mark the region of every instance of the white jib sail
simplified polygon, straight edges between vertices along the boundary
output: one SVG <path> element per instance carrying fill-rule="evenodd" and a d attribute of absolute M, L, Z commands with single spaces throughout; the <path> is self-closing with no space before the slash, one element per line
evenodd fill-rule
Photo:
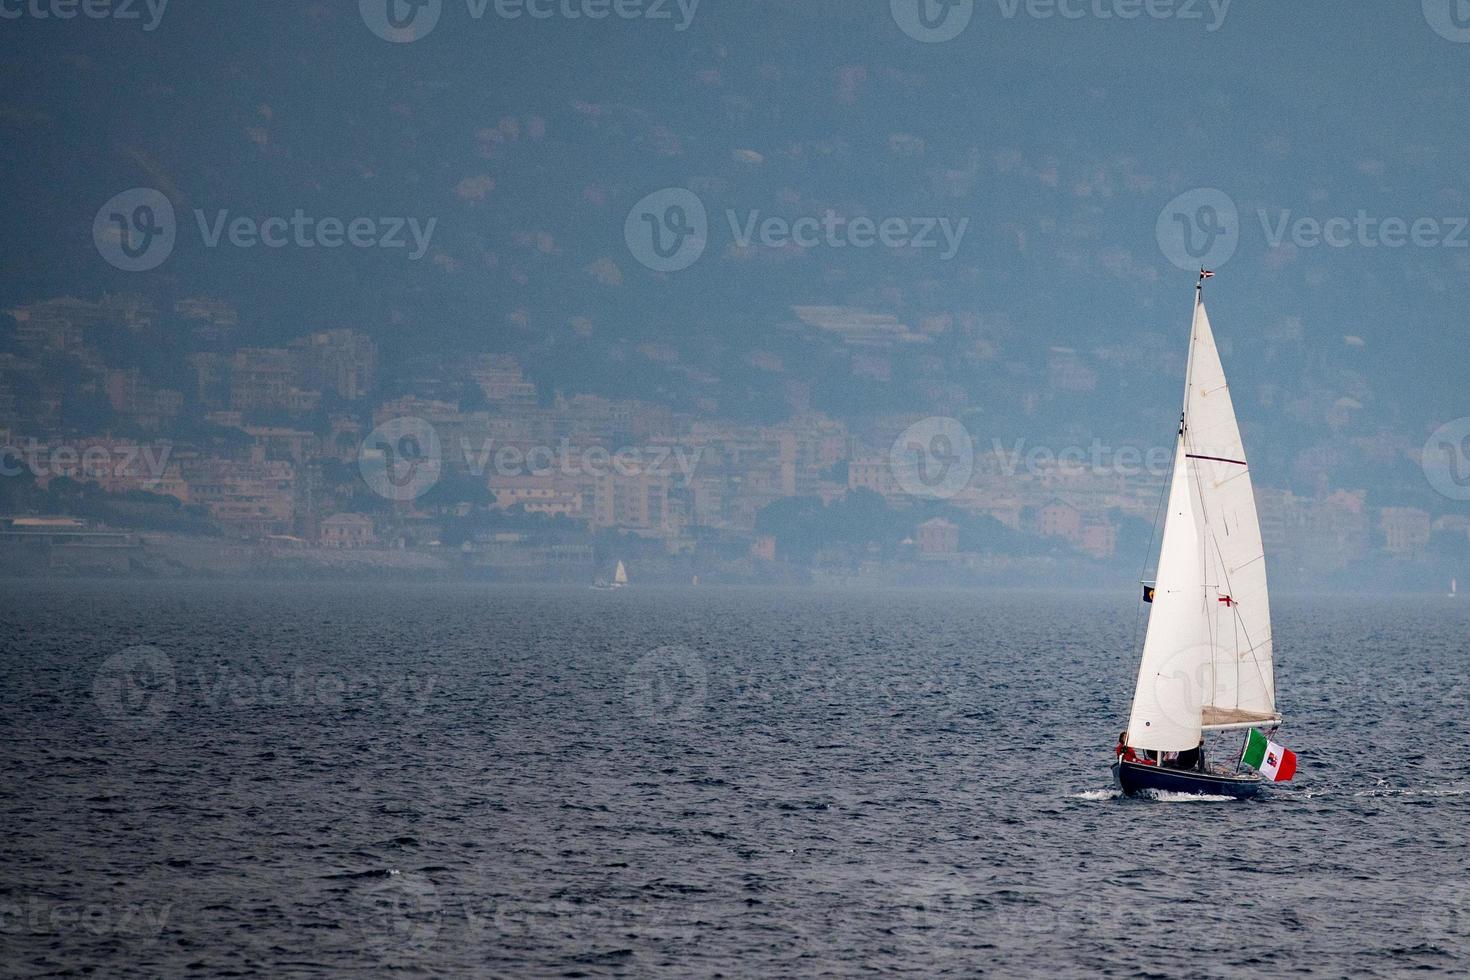
<path fill-rule="evenodd" d="M 1202 685 L 1209 651 L 1204 627 L 1202 529 L 1195 510 L 1196 498 L 1182 439 L 1177 447 L 1152 604 L 1127 732 L 1129 745 L 1141 749 L 1171 751 L 1195 748 L 1201 737 Z"/>
<path fill-rule="evenodd" d="M 1205 553 L 1205 629 L 1210 650 L 1204 682 L 1203 723 L 1206 727 L 1276 721 L 1272 637 L 1264 553 L 1252 485 L 1232 401 L 1203 300 L 1195 304 L 1185 409 L 1184 451 L 1193 479 Z"/>

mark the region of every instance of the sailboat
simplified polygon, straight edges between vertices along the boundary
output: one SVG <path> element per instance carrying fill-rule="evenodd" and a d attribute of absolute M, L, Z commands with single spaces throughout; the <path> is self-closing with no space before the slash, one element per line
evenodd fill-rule
<path fill-rule="evenodd" d="M 605 590 L 628 587 L 629 583 L 625 565 L 620 559 L 616 566 L 612 582 L 601 576 L 596 578 L 592 587 L 595 590 Z"/>
<path fill-rule="evenodd" d="M 1457 598 L 1457 578 L 1452 577 L 1450 585 L 1450 590 L 1448 594 L 1450 598 Z"/>
<path fill-rule="evenodd" d="M 1256 773 L 1207 764 L 1204 741 L 1205 733 L 1276 728 L 1283 720 L 1276 707 L 1270 610 L 1262 539 L 1248 466 L 1232 402 L 1203 299 L 1203 282 L 1212 275 L 1202 270 L 1195 297 L 1185 390 L 1155 582 L 1144 596 L 1152 601 L 1126 733 L 1119 744 L 1112 772 L 1124 794 L 1165 791 L 1247 798 L 1256 794 L 1262 779 Z"/>

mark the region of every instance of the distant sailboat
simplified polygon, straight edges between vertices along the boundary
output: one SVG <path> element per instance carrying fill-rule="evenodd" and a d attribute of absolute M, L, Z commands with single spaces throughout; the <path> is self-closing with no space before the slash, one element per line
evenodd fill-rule
<path fill-rule="evenodd" d="M 629 583 L 625 565 L 620 559 L 617 563 L 613 578 L 610 583 L 605 577 L 599 576 L 595 579 L 592 589 L 604 590 L 627 587 Z"/>
<path fill-rule="evenodd" d="M 1251 481 L 1237 421 L 1202 296 L 1203 270 L 1194 308 L 1186 386 L 1155 584 L 1145 588 L 1145 599 L 1152 602 L 1127 729 L 1112 770 L 1125 794 L 1154 790 L 1245 797 L 1256 795 L 1261 776 L 1206 765 L 1203 733 L 1280 725 L 1274 685 L 1272 633 L 1263 547 Z"/>
<path fill-rule="evenodd" d="M 1452 577 L 1450 585 L 1449 598 L 1457 598 L 1457 579 Z"/>

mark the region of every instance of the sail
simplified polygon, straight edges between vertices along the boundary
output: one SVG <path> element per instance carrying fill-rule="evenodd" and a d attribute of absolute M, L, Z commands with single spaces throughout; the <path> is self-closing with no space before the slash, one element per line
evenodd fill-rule
<path fill-rule="evenodd" d="M 1247 461 L 1230 394 L 1203 300 L 1198 298 L 1195 306 L 1184 417 L 1183 452 L 1194 481 L 1195 501 L 1203 538 L 1204 598 L 1205 628 L 1209 650 L 1204 679 L 1203 723 L 1206 727 L 1276 721 L 1272 636 L 1265 563 L 1259 523 Z"/>
<path fill-rule="evenodd" d="M 619 585 L 627 585 L 628 579 L 625 567 L 622 561 L 617 562 L 614 578 L 614 584 Z"/>
<path fill-rule="evenodd" d="M 1128 726 L 1128 744 L 1139 749 L 1174 751 L 1196 748 L 1201 736 L 1201 701 L 1205 662 L 1209 654 L 1204 627 L 1203 602 L 1203 534 L 1196 510 L 1189 463 L 1182 438 L 1177 446 L 1157 572 L 1154 596 Z"/>

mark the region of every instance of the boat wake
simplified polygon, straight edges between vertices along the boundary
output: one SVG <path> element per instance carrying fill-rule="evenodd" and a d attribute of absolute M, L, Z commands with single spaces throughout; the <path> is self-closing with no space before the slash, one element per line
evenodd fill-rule
<path fill-rule="evenodd" d="M 1213 794 L 1199 794 L 1162 790 L 1145 789 L 1139 792 L 1139 796 L 1153 801 L 1171 803 L 1228 802 L 1236 802 L 1237 798 L 1229 795 Z"/>
<path fill-rule="evenodd" d="M 1185 803 L 1235 801 L 1236 797 L 1216 794 L 1199 794 L 1161 790 L 1143 790 L 1138 793 L 1139 798 L 1168 803 Z M 1071 799 L 1092 802 L 1096 802 L 1117 799 L 1123 796 L 1121 790 L 1115 788 L 1086 790 L 1069 795 Z"/>
<path fill-rule="evenodd" d="M 1353 797 L 1411 797 L 1418 796 L 1441 797 L 1461 796 L 1470 793 L 1470 788 L 1458 787 L 1451 788 L 1378 788 L 1353 792 Z"/>

